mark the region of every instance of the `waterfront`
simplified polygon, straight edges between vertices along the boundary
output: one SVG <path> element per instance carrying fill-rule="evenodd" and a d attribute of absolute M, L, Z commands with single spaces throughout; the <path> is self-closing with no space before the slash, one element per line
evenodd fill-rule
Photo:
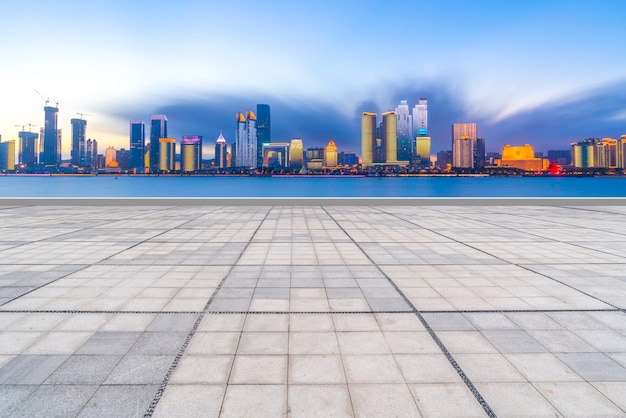
<path fill-rule="evenodd" d="M 289 177 L 169 176 L 72 176 L 28 177 L 0 176 L 0 197 L 626 197 L 626 177 L 423 177 L 358 177 L 344 176 L 322 177 Z"/>

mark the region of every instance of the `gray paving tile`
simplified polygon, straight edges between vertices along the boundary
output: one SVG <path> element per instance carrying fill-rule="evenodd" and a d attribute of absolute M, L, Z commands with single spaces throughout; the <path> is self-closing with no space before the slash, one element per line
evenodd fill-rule
<path fill-rule="evenodd" d="M 529 353 L 544 352 L 548 350 L 539 342 L 526 332 L 522 331 L 483 331 L 483 335 L 502 353 Z"/>
<path fill-rule="evenodd" d="M 131 355 L 170 355 L 177 354 L 186 338 L 188 333 L 182 332 L 147 332 L 140 335 L 128 352 Z"/>
<path fill-rule="evenodd" d="M 122 357 L 109 355 L 72 355 L 45 381 L 45 384 L 64 385 L 98 385 L 102 383 L 109 374 L 120 361 Z"/>
<path fill-rule="evenodd" d="M 105 385 L 153 385 L 160 384 L 163 380 L 174 359 L 174 356 L 168 355 L 127 355 L 121 359 L 117 365 L 108 376 L 103 383 Z"/>
<path fill-rule="evenodd" d="M 0 385 L 0 416 L 11 416 L 10 413 L 30 395 L 38 387 L 34 385 Z"/>
<path fill-rule="evenodd" d="M 586 380 L 592 382 L 599 382 L 622 381 L 626 381 L 626 368 L 620 365 L 602 353 L 560 353 L 556 355 L 573 370 Z"/>
<path fill-rule="evenodd" d="M 127 384 L 123 385 L 116 385 L 100 386 L 91 398 L 77 416 L 83 418 L 93 418 L 107 416 L 111 416 L 123 418 L 133 418 L 143 415 L 152 401 L 158 388 L 158 385 L 136 385 Z"/>
<path fill-rule="evenodd" d="M 68 356 L 64 355 L 18 355 L 12 360 L 0 369 L 0 385 L 4 384 L 23 385 L 35 385 L 43 383 L 57 368 L 67 360 Z"/>
<path fill-rule="evenodd" d="M 63 417 L 76 416 L 81 410 L 97 389 L 98 387 L 94 385 L 44 385 L 38 387 L 28 398 L 28 399 L 11 412 L 11 417 L 39 417 L 43 418 L 54 417 Z"/>
<path fill-rule="evenodd" d="M 107 332 L 103 331 L 94 333 L 77 351 L 76 354 L 93 355 L 121 355 L 126 354 L 131 347 L 137 340 L 142 333 L 136 332 Z"/>

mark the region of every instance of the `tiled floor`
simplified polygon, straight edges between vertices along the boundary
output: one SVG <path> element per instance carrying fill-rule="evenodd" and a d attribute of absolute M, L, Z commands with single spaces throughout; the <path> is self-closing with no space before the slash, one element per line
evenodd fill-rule
<path fill-rule="evenodd" d="M 0 416 L 22 417 L 79 416 L 126 417 L 209 416 L 626 416 L 626 207 L 432 207 L 309 206 L 105 207 L 6 207 L 0 207 Z"/>

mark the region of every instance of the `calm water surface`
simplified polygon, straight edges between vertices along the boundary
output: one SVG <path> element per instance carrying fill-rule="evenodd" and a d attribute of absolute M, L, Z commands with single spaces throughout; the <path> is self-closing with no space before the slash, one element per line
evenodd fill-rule
<path fill-rule="evenodd" d="M 326 178 L 295 177 L 289 178 L 251 177 L 44 177 L 14 177 L 0 176 L 0 197 L 626 197 L 626 177 L 591 178 L 475 177 L 409 177 L 363 178 L 348 177 Z"/>

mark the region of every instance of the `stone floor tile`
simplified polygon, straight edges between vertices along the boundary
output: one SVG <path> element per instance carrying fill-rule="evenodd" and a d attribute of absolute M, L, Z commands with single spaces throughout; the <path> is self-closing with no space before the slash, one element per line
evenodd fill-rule
<path fill-rule="evenodd" d="M 234 356 L 232 355 L 218 355 L 204 356 L 184 355 L 180 361 L 170 380 L 172 384 L 207 384 L 211 385 L 218 384 L 226 384 L 228 380 L 230 373 Z"/>
<path fill-rule="evenodd" d="M 106 355 L 71 355 L 45 382 L 45 384 L 64 385 L 98 385 L 102 383 L 121 360 L 122 356 Z"/>
<path fill-rule="evenodd" d="M 496 416 L 507 416 L 511 414 L 518 416 L 539 417 L 552 417 L 559 416 L 557 411 L 530 383 L 516 383 L 488 382 L 486 383 L 476 383 L 475 385 Z"/>
<path fill-rule="evenodd" d="M 10 413 L 12 411 L 28 397 L 37 387 L 36 385 L 0 385 L 0 416 L 7 417 L 11 416 Z"/>
<path fill-rule="evenodd" d="M 231 375 L 230 376 L 229 383 L 233 385 L 244 384 L 283 385 L 287 383 L 287 355 L 237 355 L 235 357 Z"/>
<path fill-rule="evenodd" d="M 391 355 L 344 355 L 343 360 L 347 379 L 349 383 L 404 383 L 404 379 L 400 370 L 393 356 Z"/>
<path fill-rule="evenodd" d="M 393 332 L 383 332 L 384 337 L 392 353 L 397 354 L 414 354 L 439 353 L 440 349 L 427 331 L 407 332 Z"/>
<path fill-rule="evenodd" d="M 117 365 L 111 372 L 104 382 L 105 385 L 151 385 L 160 384 L 163 380 L 174 359 L 173 355 L 127 355 L 121 359 Z"/>
<path fill-rule="evenodd" d="M 100 386 L 95 393 L 89 400 L 77 416 L 81 418 L 93 418 L 105 416 L 112 416 L 122 418 L 133 418 L 143 415 L 152 401 L 158 389 L 158 385 L 125 385 L 114 385 Z"/>
<path fill-rule="evenodd" d="M 266 417 L 271 418 L 287 415 L 287 385 L 242 385 L 232 384 L 227 387 L 222 409 L 221 414 L 222 417 Z"/>
<path fill-rule="evenodd" d="M 623 396 L 626 390 L 626 382 L 593 382 L 592 385 L 599 391 L 608 399 L 616 405 L 626 412 L 626 397 Z"/>
<path fill-rule="evenodd" d="M 11 412 L 11 417 L 39 417 L 43 418 L 76 416 L 96 391 L 99 386 L 91 385 L 41 385 L 26 400 Z"/>
<path fill-rule="evenodd" d="M 288 332 L 256 332 L 244 331 L 241 335 L 237 352 L 239 354 L 288 354 Z"/>
<path fill-rule="evenodd" d="M 184 354 L 235 354 L 238 346 L 241 333 L 237 332 L 196 332 L 193 337 Z"/>
<path fill-rule="evenodd" d="M 524 353 L 547 352 L 546 348 L 530 335 L 523 331 L 482 331 L 483 335 L 502 353 Z"/>
<path fill-rule="evenodd" d="M 419 409 L 423 416 L 428 417 L 439 417 L 443 418 L 454 417 L 484 417 L 485 413 L 482 407 L 463 383 L 426 383 L 422 384 L 408 384 Z"/>
<path fill-rule="evenodd" d="M 476 382 L 519 382 L 526 381 L 516 368 L 507 361 L 506 357 L 501 354 L 455 354 L 454 357 L 461 368 L 471 381 Z"/>
<path fill-rule="evenodd" d="M 577 373 L 584 379 L 590 382 L 626 381 L 626 367 L 622 366 L 604 354 L 595 352 L 591 353 L 558 353 L 557 357 Z"/>
<path fill-rule="evenodd" d="M 0 385 L 6 384 L 17 385 L 37 385 L 42 383 L 60 366 L 67 360 L 68 355 L 18 355 L 0 369 Z"/>
<path fill-rule="evenodd" d="M 386 384 L 382 385 L 362 384 L 350 384 L 349 389 L 355 416 L 360 417 L 381 417 L 385 416 L 402 417 L 417 417 L 421 416 L 416 404 L 406 384 Z"/>
<path fill-rule="evenodd" d="M 390 354 L 391 352 L 382 332 L 354 332 L 337 332 L 337 339 L 339 344 L 340 352 L 343 354 Z"/>
<path fill-rule="evenodd" d="M 604 396 L 590 384 L 585 382 L 542 382 L 534 384 L 542 395 L 564 416 L 622 416 L 625 412 Z"/>
<path fill-rule="evenodd" d="M 290 355 L 289 360 L 288 382 L 290 385 L 305 384 L 313 385 L 318 384 L 345 384 L 346 382 L 341 356 L 337 355 Z"/>
<path fill-rule="evenodd" d="M 166 418 L 176 416 L 182 416 L 190 418 L 199 418 L 218 417 L 220 412 L 226 388 L 226 385 L 176 385 L 170 383 L 165 391 L 154 412 L 153 417 L 158 418 Z"/>
<path fill-rule="evenodd" d="M 407 383 L 455 383 L 460 381 L 460 378 L 447 359 L 442 353 L 437 354 L 403 354 L 394 356 Z"/>
<path fill-rule="evenodd" d="M 350 396 L 346 385 L 290 385 L 288 391 L 289 413 L 291 417 L 321 418 L 332 417 L 348 417 L 353 416 L 352 404 L 350 400 Z"/>
<path fill-rule="evenodd" d="M 339 348 L 336 334 L 333 332 L 289 332 L 289 355 L 308 354 L 339 354 Z"/>

